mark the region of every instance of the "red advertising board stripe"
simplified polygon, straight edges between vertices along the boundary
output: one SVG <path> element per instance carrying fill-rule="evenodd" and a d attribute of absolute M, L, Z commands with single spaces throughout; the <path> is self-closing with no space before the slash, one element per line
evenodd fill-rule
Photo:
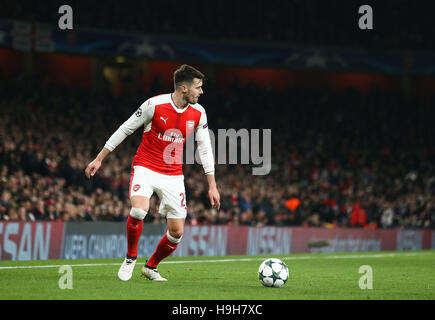
<path fill-rule="evenodd" d="M 423 231 L 422 248 L 423 249 L 433 249 L 432 246 L 432 234 L 434 234 L 434 232 L 427 231 Z"/>
<path fill-rule="evenodd" d="M 250 227 L 244 226 L 228 226 L 227 255 L 243 255 L 247 253 L 248 234 Z"/>

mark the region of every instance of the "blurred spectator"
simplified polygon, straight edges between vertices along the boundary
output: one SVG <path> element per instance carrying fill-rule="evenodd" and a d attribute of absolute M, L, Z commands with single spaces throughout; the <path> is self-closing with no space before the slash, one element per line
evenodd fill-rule
<path fill-rule="evenodd" d="M 381 226 L 384 228 L 388 228 L 393 226 L 395 222 L 395 213 L 394 209 L 389 206 L 387 206 L 383 208 L 381 216 Z"/>
<path fill-rule="evenodd" d="M 350 226 L 353 227 L 365 227 L 367 223 L 367 219 L 366 212 L 363 208 L 362 209 L 359 203 L 356 203 L 353 207 L 351 212 L 350 221 Z"/>

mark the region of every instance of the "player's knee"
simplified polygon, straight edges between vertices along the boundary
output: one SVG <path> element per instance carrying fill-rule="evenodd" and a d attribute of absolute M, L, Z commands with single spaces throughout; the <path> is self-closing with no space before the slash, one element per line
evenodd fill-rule
<path fill-rule="evenodd" d="M 167 236 L 170 241 L 174 243 L 178 243 L 180 242 L 183 235 L 183 231 L 181 230 L 169 231 L 168 229 L 167 234 Z"/>
<path fill-rule="evenodd" d="M 143 220 L 145 217 L 147 213 L 148 212 L 140 208 L 132 207 L 130 211 L 130 216 L 134 218 L 139 220 Z"/>

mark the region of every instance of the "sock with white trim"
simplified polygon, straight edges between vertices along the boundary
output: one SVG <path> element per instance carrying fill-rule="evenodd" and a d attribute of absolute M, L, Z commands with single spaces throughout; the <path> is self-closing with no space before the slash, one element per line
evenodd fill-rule
<path fill-rule="evenodd" d="M 170 235 L 168 230 L 162 238 L 159 243 L 155 251 L 151 257 L 149 259 L 146 264 L 146 267 L 155 268 L 157 268 L 158 264 L 165 258 L 172 254 L 176 249 L 182 237 L 178 238 L 175 238 Z"/>
<path fill-rule="evenodd" d="M 143 229 L 143 220 L 147 213 L 147 212 L 141 209 L 137 208 L 132 208 L 129 215 L 127 219 L 127 258 L 136 258 L 137 254 L 138 242 Z"/>

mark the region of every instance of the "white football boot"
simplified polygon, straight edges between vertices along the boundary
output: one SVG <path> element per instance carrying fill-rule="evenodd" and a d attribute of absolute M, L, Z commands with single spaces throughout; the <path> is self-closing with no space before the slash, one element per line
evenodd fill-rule
<path fill-rule="evenodd" d="M 128 281 L 132 276 L 133 272 L 136 262 L 136 260 L 130 259 L 125 258 L 119 270 L 118 275 L 119 279 L 123 281 Z"/>
<path fill-rule="evenodd" d="M 158 269 L 154 269 L 146 268 L 144 265 L 141 270 L 142 273 L 147 279 L 155 281 L 168 281 L 167 279 L 162 277 L 157 270 Z"/>

